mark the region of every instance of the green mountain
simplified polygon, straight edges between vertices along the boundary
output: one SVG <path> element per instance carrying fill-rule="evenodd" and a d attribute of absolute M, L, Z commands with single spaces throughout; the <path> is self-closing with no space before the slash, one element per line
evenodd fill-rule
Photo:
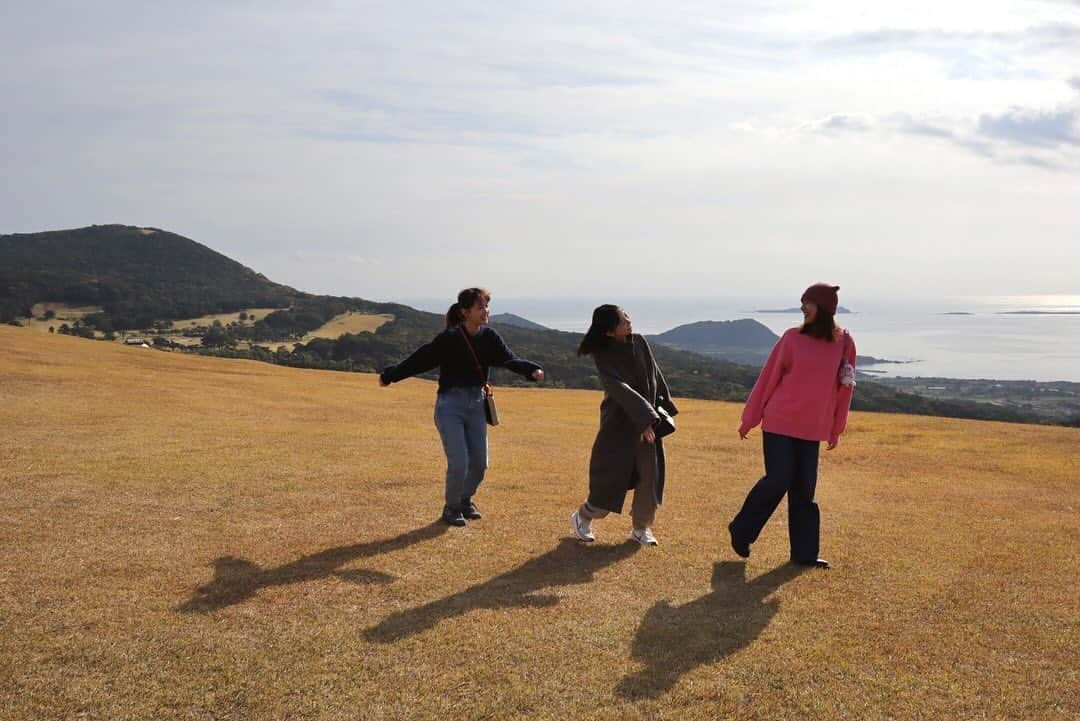
<path fill-rule="evenodd" d="M 27 315 L 32 303 L 48 300 L 76 305 L 101 305 L 108 318 L 98 320 L 117 329 L 146 327 L 158 319 L 173 319 L 233 311 L 248 307 L 287 307 L 306 294 L 270 281 L 260 274 L 193 240 L 159 229 L 112 225 L 27 234 L 0 235 L 0 322 Z"/>
<path fill-rule="evenodd" d="M 682 325 L 660 334 L 649 337 L 651 341 L 669 346 L 735 362 L 755 365 L 762 364 L 779 337 L 763 324 L 750 318 L 731 321 L 703 321 Z"/>
<path fill-rule="evenodd" d="M 490 317 L 491 324 L 496 325 L 506 325 L 536 330 L 549 330 L 547 327 L 512 313 L 501 313 Z"/>
<path fill-rule="evenodd" d="M 754 319 L 742 319 L 733 321 L 702 321 L 679 326 L 664 333 L 648 337 L 654 342 L 728 361 L 755 366 L 762 366 L 779 337 L 764 325 Z M 894 361 L 859 354 L 858 365 L 871 364 L 898 363 Z"/>
<path fill-rule="evenodd" d="M 357 298 L 312 295 L 281 285 L 192 240 L 162 230 L 110 225 L 72 230 L 0 236 L 0 320 L 9 321 L 28 315 L 30 306 L 43 301 L 102 306 L 103 312 L 83 318 L 84 330 L 137 330 L 152 337 L 175 319 L 261 307 L 280 308 L 255 321 L 206 328 L 201 347 L 179 349 L 157 334 L 154 344 L 180 351 L 252 359 L 291 366 L 349 371 L 377 371 L 404 358 L 444 328 L 443 316 L 392 303 L 378 303 Z M 674 394 L 684 397 L 744 401 L 757 378 L 759 365 L 742 365 L 657 343 L 653 349 Z M 544 365 L 548 387 L 600 388 L 592 362 L 575 354 L 582 334 L 501 324 L 498 329 L 515 353 Z M 972 418 L 1036 422 L 1037 416 L 988 404 L 925 398 L 860 380 L 853 407 L 859 409 Z M 336 339 L 321 338 L 272 351 L 254 343 L 297 341 L 335 316 L 350 311 L 393 315 L 393 319 L 372 332 L 345 334 Z M 721 332 L 744 343 L 770 343 L 760 329 L 737 320 Z M 706 339 L 716 340 L 717 325 L 693 324 L 676 334 L 685 340 L 701 331 Z M 508 372 L 497 371 L 494 380 L 499 384 L 520 385 L 527 382 Z"/>

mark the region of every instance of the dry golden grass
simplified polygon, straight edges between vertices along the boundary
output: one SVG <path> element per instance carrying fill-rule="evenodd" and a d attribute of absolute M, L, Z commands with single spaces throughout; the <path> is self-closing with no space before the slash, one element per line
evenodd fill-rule
<path fill-rule="evenodd" d="M 1074 719 L 1078 714 L 1079 430 L 855 413 L 840 449 L 823 457 L 819 496 L 823 512 L 823 552 L 837 568 L 794 575 L 786 565 L 786 517 L 780 509 L 746 563 L 731 554 L 723 528 L 760 472 L 760 442 L 736 440 L 736 405 L 683 400 L 679 431 L 669 445 L 669 490 L 656 527 L 661 547 L 637 550 L 623 543 L 629 520 L 617 515 L 596 524 L 599 541 L 589 548 L 569 540 L 569 513 L 582 498 L 600 396 L 592 391 L 500 390 L 503 425 L 491 432 L 492 468 L 478 498 L 486 519 L 457 530 L 431 524 L 441 506 L 442 455 L 431 420 L 434 384 L 414 380 L 381 390 L 373 377 L 164 353 L 0 327 L 0 543 L 0 719 Z"/>
<path fill-rule="evenodd" d="M 353 334 L 365 332 L 373 332 L 386 323 L 394 319 L 394 315 L 386 314 L 365 314 L 351 311 L 336 316 L 319 328 L 304 336 L 300 342 L 306 344 L 317 338 L 337 339 L 342 335 L 348 333 Z M 255 343 L 274 350 L 283 345 L 291 351 L 299 344 L 295 342 L 287 343 Z"/>
<path fill-rule="evenodd" d="M 191 318 L 174 321 L 173 327 L 178 330 L 194 326 L 210 326 L 216 321 L 220 321 L 224 326 L 234 322 L 239 322 L 239 317 L 241 313 L 246 313 L 250 316 L 254 316 L 259 319 L 279 309 L 275 308 L 250 308 L 241 311 L 226 313 L 204 315 L 196 318 Z"/>
<path fill-rule="evenodd" d="M 48 332 L 49 327 L 59 328 L 63 323 L 71 323 L 88 315 L 102 311 L 100 306 L 70 306 L 66 304 L 57 302 L 38 302 L 31 307 L 32 314 L 31 318 L 21 320 L 25 326 L 39 331 Z M 42 321 L 41 316 L 48 310 L 52 310 L 56 316 L 52 319 Z"/>
<path fill-rule="evenodd" d="M 70 306 L 64 303 L 58 302 L 40 302 L 33 305 L 31 309 L 33 316 L 38 317 L 48 310 L 52 310 L 56 314 L 56 318 L 62 320 L 72 320 L 84 317 L 86 315 L 99 312 L 103 309 L 99 306 Z"/>
<path fill-rule="evenodd" d="M 173 343 L 182 346 L 191 347 L 202 346 L 202 336 L 185 336 L 172 334 L 168 334 L 166 337 Z M 237 346 L 241 348 L 245 346 Z"/>
<path fill-rule="evenodd" d="M 336 339 L 343 334 L 355 334 L 365 332 L 373 332 L 386 323 L 393 320 L 395 316 L 388 314 L 365 314 L 357 312 L 348 312 L 334 317 L 321 327 L 304 337 L 303 342 L 306 343 L 315 338 L 327 338 Z"/>

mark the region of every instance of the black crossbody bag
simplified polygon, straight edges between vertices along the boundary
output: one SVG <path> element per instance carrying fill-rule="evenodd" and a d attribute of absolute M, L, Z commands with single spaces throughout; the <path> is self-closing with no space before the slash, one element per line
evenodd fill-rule
<path fill-rule="evenodd" d="M 659 417 L 654 423 L 654 432 L 657 438 L 663 438 L 675 432 L 676 428 L 674 418 L 661 406 L 657 405 L 655 409 Z"/>
<path fill-rule="evenodd" d="M 458 326 L 463 338 L 469 350 L 475 365 L 477 371 L 483 383 L 484 403 L 485 415 L 488 425 L 495 426 L 499 425 L 499 417 L 494 397 L 493 386 L 487 379 L 467 333 L 463 327 Z"/>

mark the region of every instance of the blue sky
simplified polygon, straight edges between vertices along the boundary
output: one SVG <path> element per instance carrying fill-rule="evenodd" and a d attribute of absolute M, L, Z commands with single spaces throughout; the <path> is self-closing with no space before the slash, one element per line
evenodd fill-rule
<path fill-rule="evenodd" d="M 828 278 L 863 299 L 1080 292 L 1080 2 L 642 2 L 451 3 L 447 2 L 37 2 L 0 6 L 0 234 L 116 222 L 165 228 L 207 244 L 277 280 L 305 290 L 383 299 L 450 296 L 461 286 L 485 284 L 503 298 L 555 295 L 789 297 L 810 282 Z"/>

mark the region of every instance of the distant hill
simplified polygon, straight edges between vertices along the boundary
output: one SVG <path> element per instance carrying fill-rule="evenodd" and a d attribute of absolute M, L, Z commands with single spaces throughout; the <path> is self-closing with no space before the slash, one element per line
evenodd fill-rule
<path fill-rule="evenodd" d="M 305 294 L 270 280 L 239 263 L 188 238 L 158 229 L 116 225 L 103 225 L 77 229 L 24 234 L 0 235 L 0 322 L 28 313 L 28 307 L 42 300 L 103 307 L 112 327 L 131 328 L 149 325 L 153 320 L 190 317 L 238 310 L 245 307 L 287 307 Z"/>
<path fill-rule="evenodd" d="M 751 318 L 731 321 L 703 321 L 682 325 L 658 335 L 650 336 L 650 341 L 736 362 L 754 365 L 761 363 L 779 338 L 766 326 Z"/>
<path fill-rule="evenodd" d="M 490 316 L 490 322 L 494 324 L 508 325 L 523 328 L 538 330 L 551 330 L 547 327 L 511 313 L 502 313 Z"/>
<path fill-rule="evenodd" d="M 353 371 L 376 371 L 401 360 L 444 328 L 443 316 L 394 303 L 378 303 L 358 298 L 311 295 L 271 281 L 260 274 L 192 240 L 163 230 L 110 224 L 72 230 L 0 236 L 0 322 L 27 315 L 32 305 L 43 301 L 102 306 L 103 312 L 82 317 L 83 329 L 140 331 L 160 346 L 180 351 L 264 361 L 288 366 Z M 757 378 L 759 361 L 747 366 L 658 343 L 653 348 L 673 393 L 683 397 L 744 401 Z M 575 354 L 582 334 L 502 323 L 498 331 L 517 354 L 543 364 L 549 387 L 600 388 L 592 361 Z M 925 398 L 861 381 L 853 406 L 858 409 L 1014 421 L 1039 421 L 1037 416 L 988 404 Z M 262 306 L 279 308 L 254 322 L 209 328 L 199 348 L 181 350 L 153 337 L 171 320 Z M 755 321 L 734 321 L 731 326 L 694 324 L 669 331 L 674 337 L 708 343 L 722 336 L 770 348 L 776 337 Z M 374 331 L 299 342 L 306 334 L 339 315 L 350 311 L 393 316 Z M 527 382 L 506 371 L 494 373 L 499 384 L 523 385 Z M 256 344 L 286 340 L 297 342 L 291 352 L 283 345 L 275 352 Z"/>
<path fill-rule="evenodd" d="M 703 321 L 682 325 L 664 333 L 648 337 L 653 342 L 737 363 L 759 367 L 763 365 L 779 337 L 767 327 L 752 318 L 732 321 Z M 900 362 L 859 354 L 858 365 L 883 364 L 892 364 Z"/>

